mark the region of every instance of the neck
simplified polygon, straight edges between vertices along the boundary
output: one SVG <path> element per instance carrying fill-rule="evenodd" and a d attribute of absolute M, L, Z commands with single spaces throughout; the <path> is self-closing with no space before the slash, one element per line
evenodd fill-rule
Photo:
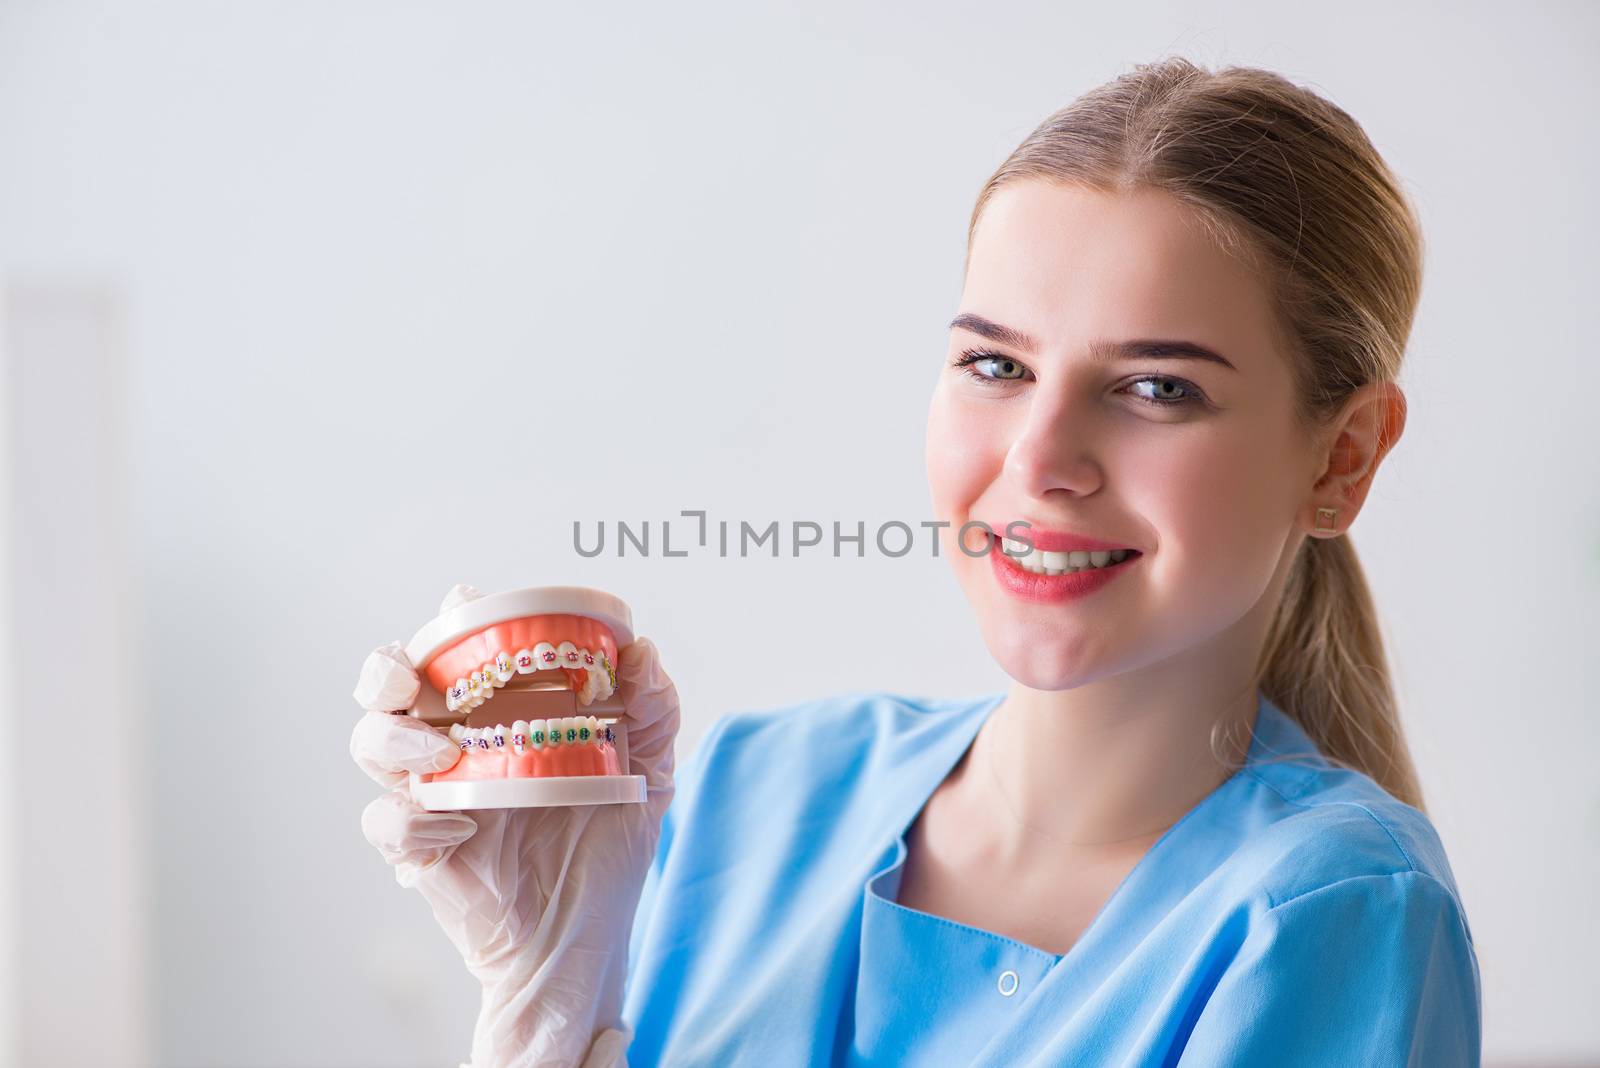
<path fill-rule="evenodd" d="M 1015 683 L 980 731 L 962 771 L 965 786 L 993 798 L 989 805 L 1005 828 L 995 845 L 1001 857 L 1020 860 L 1040 848 L 1087 850 L 1148 845 L 1228 777 L 1245 755 L 1258 704 L 1258 692 L 1252 681 L 1257 643 L 1239 641 L 1233 656 L 1214 644 L 1140 671 L 1110 676 L 1068 690 L 1043 691 Z"/>

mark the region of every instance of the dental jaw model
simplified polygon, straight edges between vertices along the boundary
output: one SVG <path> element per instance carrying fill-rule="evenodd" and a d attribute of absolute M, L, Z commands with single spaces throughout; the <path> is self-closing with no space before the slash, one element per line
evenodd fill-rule
<path fill-rule="evenodd" d="M 623 773 L 628 766 L 625 729 L 614 713 L 621 713 L 615 670 L 618 647 L 633 641 L 631 614 L 625 603 L 610 594 L 582 587 L 535 587 L 479 597 L 453 606 L 420 629 L 405 649 L 422 682 L 414 706 L 406 712 L 448 732 L 462 753 L 456 764 L 444 772 L 411 775 L 413 801 L 431 811 L 645 802 L 645 777 Z"/>

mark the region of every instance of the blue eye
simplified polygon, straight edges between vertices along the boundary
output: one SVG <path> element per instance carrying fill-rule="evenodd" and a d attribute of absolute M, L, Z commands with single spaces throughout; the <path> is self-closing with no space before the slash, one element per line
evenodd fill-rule
<path fill-rule="evenodd" d="M 977 350 L 965 350 L 952 366 L 963 369 L 963 374 L 972 379 L 985 385 L 1020 380 L 1028 373 L 1024 366 L 1012 358 L 996 353 Z M 975 365 L 983 367 L 983 371 L 974 370 Z"/>
<path fill-rule="evenodd" d="M 1142 402 L 1160 407 L 1176 407 L 1199 403 L 1201 398 L 1198 388 L 1184 379 L 1167 376 L 1146 376 L 1129 383 L 1129 387 L 1138 386 L 1150 383 L 1172 385 L 1181 392 L 1176 396 L 1162 391 L 1158 388 L 1155 395 L 1146 395 L 1136 392 L 1133 395 Z"/>

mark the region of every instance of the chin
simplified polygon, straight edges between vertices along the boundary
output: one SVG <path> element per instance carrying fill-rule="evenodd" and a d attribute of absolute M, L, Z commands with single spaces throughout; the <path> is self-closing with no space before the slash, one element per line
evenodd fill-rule
<path fill-rule="evenodd" d="M 986 635 L 986 643 L 992 656 L 1006 674 L 1015 681 L 1033 690 L 1054 691 L 1074 689 L 1107 674 L 1103 659 L 1087 647 L 1087 642 L 1067 636 L 1041 640 L 1041 627 L 1005 626 L 1002 634 Z"/>

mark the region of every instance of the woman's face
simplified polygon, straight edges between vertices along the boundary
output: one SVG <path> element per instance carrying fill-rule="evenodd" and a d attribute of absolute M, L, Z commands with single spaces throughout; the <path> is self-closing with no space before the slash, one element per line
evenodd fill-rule
<path fill-rule="evenodd" d="M 1010 676 L 1033 689 L 1062 690 L 1160 661 L 1219 638 L 1257 605 L 1299 541 L 1297 521 L 1309 510 L 1315 452 L 1294 424 L 1292 384 L 1265 287 L 1246 266 L 1218 248 L 1178 200 L 1161 191 L 1109 193 L 1027 180 L 1003 188 L 987 205 L 973 239 L 958 319 L 931 406 L 926 460 L 936 517 L 949 522 L 941 545 L 979 619 L 986 645 Z M 978 521 L 1004 536 L 1008 522 L 1026 521 L 1028 540 L 1044 544 L 1040 531 L 1068 532 L 1139 552 L 1099 587 L 1064 597 L 1060 589 L 1086 581 L 1019 577 L 995 540 L 981 556 L 968 556 L 955 541 L 961 524 Z M 1163 348 L 1128 349 L 1130 342 L 1187 342 L 1227 361 L 1162 354 Z M 976 552 L 988 537 L 976 527 L 966 533 L 966 550 Z M 967 352 L 988 354 L 963 367 L 955 366 Z"/>

